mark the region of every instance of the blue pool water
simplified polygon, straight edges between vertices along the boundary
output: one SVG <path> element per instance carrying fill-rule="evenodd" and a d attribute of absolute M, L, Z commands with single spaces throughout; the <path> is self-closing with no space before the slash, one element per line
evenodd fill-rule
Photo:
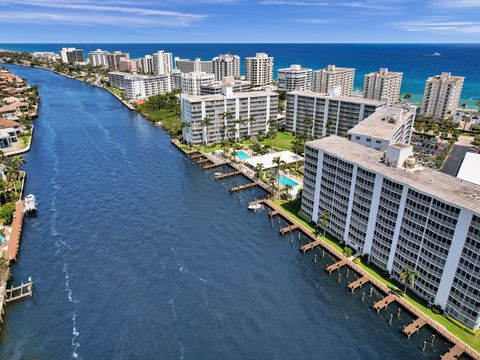
<path fill-rule="evenodd" d="M 421 347 L 432 335 L 427 326 L 408 340 L 400 331 L 411 319 L 406 311 L 389 326 L 389 317 L 398 311 L 392 306 L 378 314 L 370 307 L 381 298 L 376 292 L 361 302 L 362 291 L 351 292 L 345 287 L 354 277 L 342 271 L 341 281 L 325 272 L 325 267 L 335 261 L 317 249 L 303 255 L 298 247 L 310 241 L 294 232 L 282 237 L 278 230 L 287 224 L 277 217 L 270 219 L 267 211 L 254 213 L 247 210 L 248 201 L 263 196 L 257 187 L 231 195 L 228 188 L 248 182 L 240 177 L 214 181 L 212 172 L 205 172 L 173 146 L 165 132 L 126 108 L 107 92 L 41 69 L 8 66 L 13 72 L 39 85 L 41 100 L 32 149 L 26 156 L 27 179 L 25 192 L 36 194 L 39 214 L 25 219 L 18 261 L 12 267 L 14 285 L 33 277 L 34 297 L 7 306 L 0 336 L 0 360 L 47 359 L 51 360 L 128 359 L 256 359 L 429 360 L 438 359 L 447 349 L 440 338 L 422 354 Z"/>
<path fill-rule="evenodd" d="M 282 174 L 280 174 L 278 180 L 281 185 L 286 186 L 284 185 L 289 185 L 293 187 L 298 185 L 298 183 L 286 176 Z"/>
<path fill-rule="evenodd" d="M 246 160 L 252 157 L 247 153 L 243 151 L 239 150 L 241 151 L 236 151 L 236 154 L 239 159 L 243 161 L 244 160 Z"/>

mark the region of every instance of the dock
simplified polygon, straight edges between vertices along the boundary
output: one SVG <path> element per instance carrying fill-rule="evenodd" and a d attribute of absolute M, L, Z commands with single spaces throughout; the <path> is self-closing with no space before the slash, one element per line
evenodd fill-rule
<path fill-rule="evenodd" d="M 348 263 L 348 259 L 344 258 L 346 259 L 342 259 L 333 264 L 328 266 L 326 269 L 326 271 L 330 274 L 334 271 L 339 269 Z"/>
<path fill-rule="evenodd" d="M 14 301 L 27 297 L 32 297 L 33 295 L 33 283 L 31 278 L 29 278 L 27 283 L 23 283 L 17 287 L 13 287 L 13 286 L 9 289 L 6 290 L 4 299 L 5 303 L 13 302 Z"/>
<path fill-rule="evenodd" d="M 442 360 L 452 360 L 459 359 L 464 353 L 465 352 L 463 348 L 458 344 L 456 344 L 456 345 L 449 349 L 449 351 L 442 356 L 441 359 Z"/>
<path fill-rule="evenodd" d="M 392 294 L 389 294 L 384 298 L 380 300 L 373 305 L 373 308 L 379 312 L 383 309 L 389 307 L 387 306 L 396 300 L 396 296 Z"/>
<path fill-rule="evenodd" d="M 226 172 L 219 174 L 215 175 L 214 178 L 216 180 L 218 180 L 230 177 L 235 176 L 242 174 L 241 171 L 233 171 L 231 172 Z"/>
<path fill-rule="evenodd" d="M 403 332 L 406 336 L 407 335 L 409 339 L 411 335 L 419 331 L 426 323 L 425 319 L 421 318 L 418 318 L 415 320 L 410 324 L 404 327 Z"/>
<path fill-rule="evenodd" d="M 322 243 L 322 241 L 320 240 L 316 240 L 300 247 L 301 251 L 303 251 L 303 253 L 316 247 L 321 245 Z"/>
<path fill-rule="evenodd" d="M 203 168 L 203 170 L 208 170 L 218 167 L 226 165 L 226 163 L 222 163 L 218 162 L 220 163 L 215 163 L 207 165 L 201 168 Z"/>
<path fill-rule="evenodd" d="M 364 276 L 348 284 L 348 288 L 350 289 L 352 293 L 358 288 L 361 287 L 368 282 L 369 282 L 369 278 L 368 276 Z"/>
<path fill-rule="evenodd" d="M 280 229 L 280 233 L 283 235 L 284 235 L 296 229 L 298 229 L 298 225 L 294 224 L 291 225 Z"/>
<path fill-rule="evenodd" d="M 6 254 L 6 258 L 10 261 L 16 261 L 17 256 L 20 243 L 20 239 L 22 230 L 24 212 L 23 211 L 24 206 L 22 201 L 20 200 L 15 203 L 15 211 L 13 215 L 12 227 L 8 242 L 8 248 Z"/>
<path fill-rule="evenodd" d="M 252 182 L 242 185 L 238 185 L 240 186 L 233 187 L 228 190 L 231 192 L 236 192 L 251 188 L 252 188 L 258 185 L 256 182 Z"/>

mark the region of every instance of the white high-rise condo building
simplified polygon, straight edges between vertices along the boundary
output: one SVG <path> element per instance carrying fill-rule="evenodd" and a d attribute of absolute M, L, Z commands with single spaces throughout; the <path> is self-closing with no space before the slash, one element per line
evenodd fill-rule
<path fill-rule="evenodd" d="M 146 74 L 150 74 L 153 73 L 153 57 L 150 55 L 146 55 L 145 57 L 137 59 L 137 68 L 142 72 Z"/>
<path fill-rule="evenodd" d="M 313 72 L 313 79 L 312 90 L 316 92 L 327 93 L 329 88 L 340 86 L 341 88 L 341 95 L 346 96 L 351 96 L 353 91 L 355 72 L 355 68 L 347 68 L 337 67 L 334 65 L 328 65 L 328 67 L 323 69 L 317 70 Z"/>
<path fill-rule="evenodd" d="M 222 54 L 212 59 L 213 67 L 213 72 L 217 81 L 222 79 L 227 76 L 232 76 L 235 78 L 240 78 L 240 58 L 238 55 L 226 54 Z"/>
<path fill-rule="evenodd" d="M 89 56 L 88 54 L 90 64 L 93 66 L 103 67 L 107 67 L 109 66 L 109 62 L 108 57 L 109 59 L 110 52 L 99 49 L 97 49 L 97 50 L 89 52 Z"/>
<path fill-rule="evenodd" d="M 180 73 L 180 85 L 179 90 L 180 88 L 182 94 L 186 94 L 190 95 L 195 96 L 201 95 L 201 86 L 206 85 L 212 83 L 215 79 L 214 74 L 203 72 L 192 72 L 188 73 Z M 178 86 L 178 80 L 173 80 L 172 83 L 175 83 L 175 87 Z M 175 76 L 172 72 L 172 76 L 176 77 Z M 178 74 L 177 72 L 174 73 Z"/>
<path fill-rule="evenodd" d="M 201 71 L 209 73 L 213 73 L 213 64 L 211 60 L 202 60 L 199 58 L 195 58 L 195 60 L 186 59 L 182 59 L 178 57 L 175 57 L 175 68 L 183 73 L 187 73 L 197 71 Z"/>
<path fill-rule="evenodd" d="M 118 72 L 109 72 L 109 82 L 111 86 L 124 90 L 124 95 L 127 99 L 136 100 L 144 99 L 154 95 L 163 94 L 172 91 L 170 74 L 158 75 L 154 76 L 142 75 Z"/>
<path fill-rule="evenodd" d="M 379 71 L 370 73 L 364 76 L 363 97 L 370 99 L 380 100 L 383 98 L 388 98 L 388 105 L 396 105 L 400 100 L 401 85 L 403 76 L 403 72 L 391 72 L 386 68 L 381 68 Z"/>
<path fill-rule="evenodd" d="M 384 102 L 358 97 L 353 97 L 341 96 L 339 88 L 329 89 L 329 94 L 325 94 L 309 91 L 292 91 L 287 94 L 286 113 L 285 122 L 286 130 L 293 133 L 298 133 L 302 132 L 314 138 L 319 138 L 331 135 L 347 136 L 347 131 L 375 112 L 379 107 L 384 105 Z"/>
<path fill-rule="evenodd" d="M 301 90 L 311 90 L 312 80 L 312 69 L 308 68 L 302 68 L 301 65 L 294 64 L 287 68 L 279 69 L 277 73 L 278 88 L 284 90 L 288 91 Z"/>
<path fill-rule="evenodd" d="M 120 61 L 123 60 L 129 60 L 129 53 L 124 53 L 120 51 L 114 51 L 113 53 L 109 53 L 107 54 L 107 58 L 108 68 L 112 70 L 119 70 L 120 68 Z"/>
<path fill-rule="evenodd" d="M 170 73 L 173 69 L 173 57 L 172 53 L 166 52 L 162 50 L 161 50 L 153 54 L 152 55 L 152 70 L 153 74 L 157 75 L 161 75 Z"/>
<path fill-rule="evenodd" d="M 410 144 L 417 107 L 413 106 L 404 107 L 395 106 L 393 107 L 383 107 L 379 108 L 372 114 L 348 131 L 347 134 L 348 139 L 352 141 L 379 151 L 386 151 L 388 146 L 399 143 L 406 144 Z"/>
<path fill-rule="evenodd" d="M 225 77 L 220 81 L 214 81 L 207 84 L 200 85 L 200 95 L 206 95 L 221 94 L 224 87 L 228 86 L 232 88 L 233 92 L 247 92 L 251 91 L 251 85 L 250 81 L 235 79 L 232 77 Z"/>
<path fill-rule="evenodd" d="M 251 82 L 252 86 L 256 87 L 261 86 L 270 85 L 273 80 L 273 76 L 274 58 L 269 56 L 265 53 L 256 53 L 256 57 L 245 57 L 245 79 Z"/>
<path fill-rule="evenodd" d="M 304 187 L 302 194 L 301 214 L 325 229 L 330 235 L 352 247 L 368 257 L 369 262 L 390 273 L 393 278 L 400 280 L 400 274 L 405 266 L 419 274 L 415 279 L 415 286 L 410 289 L 431 304 L 438 305 L 449 315 L 472 329 L 477 329 L 480 324 L 480 252 L 480 186 L 456 178 L 431 169 L 416 168 L 410 145 L 398 144 L 389 146 L 386 153 L 372 149 L 337 136 L 330 137 L 306 143 Z"/>
<path fill-rule="evenodd" d="M 181 119 L 191 125 L 183 130 L 183 139 L 190 144 L 194 145 L 219 143 L 226 139 L 243 139 L 257 135 L 262 131 L 265 135 L 269 129 L 269 119 L 277 117 L 278 105 L 278 95 L 274 92 L 269 90 L 263 91 L 241 92 L 234 93 L 231 86 L 223 86 L 221 94 L 199 96 L 181 95 Z"/>
<path fill-rule="evenodd" d="M 70 48 L 62 48 L 60 52 L 62 62 L 66 63 L 73 64 L 77 62 L 83 62 L 84 60 L 83 50 L 82 49 Z"/>
<path fill-rule="evenodd" d="M 423 116 L 432 116 L 439 119 L 446 119 L 455 114 L 461 95 L 464 81 L 464 77 L 460 76 L 453 76 L 448 72 L 444 72 L 440 75 L 429 77 L 426 81 L 424 94 L 421 111 Z"/>

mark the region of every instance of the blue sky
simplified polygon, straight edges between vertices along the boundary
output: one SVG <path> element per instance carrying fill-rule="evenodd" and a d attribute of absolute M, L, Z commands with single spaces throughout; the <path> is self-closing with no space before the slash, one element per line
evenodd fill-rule
<path fill-rule="evenodd" d="M 480 42 L 480 0 L 426 0 L 422 1 L 408 0 L 342 0 L 338 1 L 324 0 L 139 0 L 0 0 L 0 42 L 18 43 L 23 42 L 66 42 L 70 43 L 95 42 L 127 42 L 162 43 L 195 42 L 339 42 L 354 43 L 377 42 Z"/>

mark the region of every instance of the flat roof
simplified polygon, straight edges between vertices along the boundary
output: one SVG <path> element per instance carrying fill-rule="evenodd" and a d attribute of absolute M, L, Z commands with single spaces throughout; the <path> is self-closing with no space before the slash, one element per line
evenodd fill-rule
<path fill-rule="evenodd" d="M 312 97 L 342 101 L 347 102 L 364 104 L 368 105 L 379 106 L 386 103 L 383 101 L 368 99 L 357 96 L 340 96 L 330 95 L 326 93 L 315 92 L 308 90 L 294 90 L 287 93 L 290 95 L 296 95 L 301 96 Z"/>
<path fill-rule="evenodd" d="M 222 100 L 225 98 L 229 99 L 240 98 L 250 97 L 271 96 L 278 96 L 278 94 L 272 91 L 250 91 L 248 92 L 233 92 L 230 96 L 226 97 L 226 96 L 222 94 L 200 95 L 194 95 L 182 94 L 182 98 L 189 100 L 190 102 L 211 101 L 218 100 Z"/>
<path fill-rule="evenodd" d="M 302 157 L 290 151 L 280 151 L 282 152 L 271 153 L 246 159 L 245 162 L 254 168 L 258 164 L 262 162 L 264 169 L 269 169 L 277 166 L 272 162 L 274 158 L 278 157 L 287 164 L 295 163 L 304 159 Z"/>
<path fill-rule="evenodd" d="M 414 170 L 407 170 L 403 168 L 396 168 L 385 165 L 382 160 L 383 154 L 384 153 L 350 141 L 345 138 L 334 136 L 330 136 L 325 138 L 306 143 L 306 145 L 355 164 L 367 170 L 378 173 L 394 181 L 402 183 L 423 193 L 428 194 L 441 200 L 456 206 L 468 209 L 480 215 L 480 186 L 440 172 L 432 169 L 419 167 Z"/>
<path fill-rule="evenodd" d="M 480 185 L 480 154 L 468 152 L 465 155 L 460 168 L 457 175 L 457 178 L 476 184 L 476 185 Z"/>
<path fill-rule="evenodd" d="M 401 127 L 405 123 L 408 118 L 415 114 L 406 109 L 398 107 L 388 108 L 383 107 L 378 109 L 372 114 L 349 130 L 347 133 L 349 134 L 362 135 L 386 140 L 390 140 L 395 131 Z M 396 122 L 391 121 L 392 115 L 396 115 Z"/>

